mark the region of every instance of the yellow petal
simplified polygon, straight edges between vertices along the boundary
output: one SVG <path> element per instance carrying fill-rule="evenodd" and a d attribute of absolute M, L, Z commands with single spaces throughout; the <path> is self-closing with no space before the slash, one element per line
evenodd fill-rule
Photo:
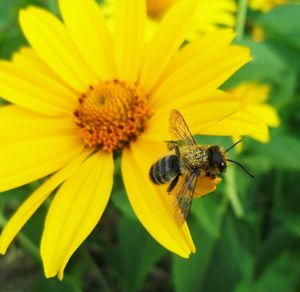
<path fill-rule="evenodd" d="M 246 109 L 246 111 L 255 115 L 263 122 L 268 126 L 275 127 L 279 126 L 280 122 L 278 114 L 275 108 L 270 105 L 266 104 L 256 104 L 258 105 L 248 106 Z"/>
<path fill-rule="evenodd" d="M 86 150 L 62 169 L 56 173 L 43 184 L 35 191 L 30 195 L 28 199 L 19 207 L 12 217 L 8 222 L 2 232 L 0 238 L 0 253 L 5 254 L 8 247 L 19 232 L 30 218 L 40 206 L 56 188 L 75 172 L 79 167 L 84 159 L 90 154 L 91 150 Z"/>
<path fill-rule="evenodd" d="M 145 141 L 140 139 L 136 142 L 131 144 L 131 148 L 124 150 L 122 160 L 122 174 L 129 200 L 138 218 L 150 234 L 162 245 L 171 251 L 185 258 L 189 257 L 190 253 L 195 252 L 195 248 L 193 243 L 186 223 L 180 227 L 175 222 L 174 210 L 172 207 L 172 198 L 162 189 L 151 183 L 149 176 L 149 171 L 152 164 L 166 152 L 166 148 L 165 143 Z"/>
<path fill-rule="evenodd" d="M 116 77 L 114 60 L 113 55 L 113 44 L 112 37 L 106 25 L 105 20 L 97 3 L 93 0 L 78 0 L 74 1 L 64 0 L 60 0 L 59 4 L 63 19 L 74 43 L 81 55 L 92 70 L 100 79 L 112 79 Z"/>
<path fill-rule="evenodd" d="M 62 185 L 51 204 L 47 216 L 43 235 L 41 243 L 41 251 L 46 277 L 52 277 L 58 274 L 59 278 L 62 279 L 64 269 L 70 257 L 91 232 L 94 228 L 100 219 L 108 201 L 112 188 L 114 167 L 112 155 L 104 152 L 98 152 L 83 162 L 79 170 Z"/>
<path fill-rule="evenodd" d="M 224 26 L 224 25 L 232 27 L 235 23 L 235 17 L 233 13 L 236 11 L 236 5 L 237 7 L 236 1 L 232 0 L 201 0 L 197 6 L 196 15 L 196 22 L 195 20 L 197 30 L 201 32 L 208 32 L 212 30 L 218 29 L 220 25 Z"/>
<path fill-rule="evenodd" d="M 241 99 L 241 102 L 246 106 L 253 104 L 256 104 L 266 102 L 269 96 L 271 88 L 270 85 L 264 84 L 259 84 L 256 82 L 244 82 L 233 88 L 229 90 L 230 92 L 234 94 Z"/>
<path fill-rule="evenodd" d="M 128 82 L 132 83 L 136 81 L 141 66 L 141 62 L 144 55 L 144 35 L 146 16 L 146 0 L 135 1 L 137 0 L 116 0 L 115 25 L 115 41 L 116 59 L 119 78 Z"/>
<path fill-rule="evenodd" d="M 65 27 L 58 19 L 48 12 L 42 9 L 34 7 L 30 7 L 20 12 L 20 21 L 23 32 L 30 43 L 39 56 L 58 76 L 70 86 L 79 92 L 85 92 L 89 85 L 97 83 L 98 79 L 92 72 L 86 64 L 76 49 Z"/>
<path fill-rule="evenodd" d="M 201 56 L 204 59 L 211 55 L 212 50 L 217 53 L 221 51 L 225 48 L 229 46 L 235 36 L 235 35 L 232 31 L 228 29 L 229 30 L 220 30 L 208 34 L 202 35 L 192 42 L 186 45 L 181 49 L 179 51 L 171 61 L 160 77 L 157 85 L 162 83 L 171 75 L 176 71 L 180 69 L 188 63 Z"/>
<path fill-rule="evenodd" d="M 167 140 L 171 139 L 168 131 L 169 127 L 169 116 L 172 109 L 176 109 L 180 111 L 187 123 L 193 135 L 199 134 L 213 124 L 223 125 L 217 122 L 240 109 L 240 105 L 238 101 L 234 96 L 220 90 L 202 89 L 204 90 L 199 90 L 188 96 L 183 96 L 177 99 L 172 99 L 168 101 L 163 100 L 162 104 L 156 105 L 157 109 L 149 122 L 148 121 L 147 129 L 143 135 L 146 139 Z"/>
<path fill-rule="evenodd" d="M 152 38 L 148 44 L 144 62 L 141 73 L 141 79 L 140 84 L 148 93 L 150 90 L 166 67 L 171 58 L 181 45 L 182 44 L 189 29 L 192 23 L 195 7 L 197 1 L 193 0 L 189 0 L 187 1 L 179 1 L 174 5 L 172 7 L 161 22 Z"/>
<path fill-rule="evenodd" d="M 21 141 L 4 145 L 0 145 L 0 159 L 1 163 L 0 174 L 0 192 L 5 191 L 20 186 L 48 175 L 56 171 L 66 165 L 66 164 L 80 153 L 84 146 L 77 136 L 78 135 L 57 135 Z"/>
<path fill-rule="evenodd" d="M 69 90 L 62 84 L 58 82 L 45 72 L 41 71 L 36 71 L 29 65 L 26 67 L 6 61 L 0 61 L 0 96 L 11 102 L 36 112 L 48 115 L 71 115 L 76 105 L 76 99 L 74 98 L 74 93 Z"/>
<path fill-rule="evenodd" d="M 199 53 L 198 56 L 191 54 L 191 58 L 172 72 L 165 81 L 163 81 L 159 87 L 154 93 L 153 100 L 168 99 L 176 99 L 184 95 L 186 95 L 202 87 L 217 88 L 237 70 L 250 60 L 249 50 L 246 48 L 235 46 L 231 46 L 220 49 L 218 48 L 207 51 L 203 54 Z"/>
<path fill-rule="evenodd" d="M 258 133 L 259 134 L 254 133 L 250 135 L 251 138 L 252 136 L 252 138 L 257 140 L 262 143 L 268 143 L 270 139 L 270 135 L 269 133 L 266 135 L 262 135 Z"/>
<path fill-rule="evenodd" d="M 12 59 L 13 63 L 21 67 L 30 69 L 38 74 L 42 74 L 46 76 L 53 81 L 56 81 L 56 86 L 62 91 L 61 95 L 65 90 L 66 95 L 62 95 L 62 97 L 72 98 L 77 100 L 77 93 L 70 87 L 57 75 L 52 71 L 49 67 L 37 54 L 31 47 L 23 47 L 18 51 L 16 51 L 13 55 Z"/>
<path fill-rule="evenodd" d="M 231 136 L 240 135 L 238 136 L 247 135 L 254 135 L 252 134 L 258 135 L 261 137 L 268 137 L 268 129 L 264 123 L 259 119 L 255 116 L 251 114 L 241 110 L 221 120 L 217 123 L 215 123 L 209 126 L 204 130 L 199 133 L 202 134 L 208 135 L 227 136 Z"/>
<path fill-rule="evenodd" d="M 48 117 L 25 109 L 15 105 L 6 105 L 0 107 L 0 125 L 1 141 L 1 145 L 9 144 L 13 144 L 21 141 L 30 140 L 38 138 L 56 135 L 58 134 L 63 135 L 69 135 L 75 133 L 76 129 L 72 119 L 69 117 Z"/>

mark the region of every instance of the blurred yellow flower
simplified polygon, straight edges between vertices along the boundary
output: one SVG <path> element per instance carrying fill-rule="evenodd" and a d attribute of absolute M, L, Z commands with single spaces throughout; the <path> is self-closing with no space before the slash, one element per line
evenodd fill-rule
<path fill-rule="evenodd" d="M 269 97 L 270 89 L 270 85 L 265 85 L 259 84 L 255 82 L 247 82 L 241 84 L 234 88 L 228 91 L 240 99 L 242 107 L 241 111 L 232 115 L 229 119 L 241 118 L 241 116 L 251 115 L 256 118 L 269 127 L 277 127 L 280 122 L 276 109 L 267 103 Z M 270 135 L 261 135 L 257 133 L 249 135 L 253 138 L 263 143 L 267 143 L 270 139 Z M 234 141 L 240 140 L 240 136 L 235 136 Z"/>
<path fill-rule="evenodd" d="M 193 33 L 205 33 L 213 31 L 217 29 L 224 28 L 233 28 L 235 24 L 236 20 L 236 15 L 237 6 L 236 1 L 232 0 L 199 0 L 195 13 L 194 23 L 193 28 Z"/>
<path fill-rule="evenodd" d="M 174 108 L 183 113 L 193 134 L 231 135 L 266 134 L 266 129 L 252 119 L 235 119 L 229 129 L 216 121 L 226 121 L 229 115 L 239 110 L 240 105 L 236 98 L 229 94 L 217 89 L 222 83 L 244 64 L 250 60 L 248 49 L 230 44 L 234 35 L 228 32 L 216 32 L 200 38 L 195 42 L 182 47 L 193 18 L 196 0 L 182 1 L 173 5 L 160 23 L 153 36 L 145 46 L 146 1 L 116 1 L 113 35 L 109 30 L 100 8 L 94 0 L 58 0 L 63 22 L 45 10 L 35 7 L 26 8 L 20 12 L 20 25 L 30 45 L 14 55 L 12 62 L 0 61 L 0 96 L 13 104 L 0 107 L 1 148 L 0 191 L 6 191 L 52 174 L 19 208 L 5 227 L 0 238 L 0 253 L 5 254 L 9 245 L 30 217 L 51 194 L 57 190 L 47 214 L 41 242 L 41 253 L 46 277 L 58 276 L 62 280 L 65 266 L 72 255 L 98 223 L 104 211 L 112 189 L 114 167 L 113 152 L 122 150 L 122 173 L 129 200 L 138 218 L 151 235 L 161 244 L 174 253 L 187 258 L 195 249 L 187 224 L 179 227 L 175 222 L 173 209 L 168 195 L 150 182 L 148 175 L 151 164 L 166 152 L 165 140 L 169 140 L 168 123 L 170 111 Z"/>
<path fill-rule="evenodd" d="M 267 12 L 274 8 L 275 7 L 282 4 L 290 2 L 290 0 L 250 0 L 249 3 L 250 8 L 254 10 L 258 10 L 263 12 Z"/>
<path fill-rule="evenodd" d="M 235 0 L 198 0 L 195 10 L 194 22 L 193 22 L 188 38 L 194 37 L 200 33 L 205 33 L 213 31 L 220 28 L 233 28 L 235 24 L 237 5 Z M 157 27 L 157 25 L 160 20 L 173 5 L 179 2 L 185 0 L 147 0 L 147 13 L 148 17 L 147 28 L 147 35 L 151 36 Z M 107 15 L 112 16 L 113 14 L 113 5 L 116 0 L 106 0 L 106 7 Z"/>

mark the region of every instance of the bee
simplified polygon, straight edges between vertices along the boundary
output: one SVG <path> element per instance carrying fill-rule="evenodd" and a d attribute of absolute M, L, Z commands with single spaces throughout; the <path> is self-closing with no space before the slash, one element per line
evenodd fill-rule
<path fill-rule="evenodd" d="M 237 145 L 241 140 L 232 145 L 228 149 L 224 150 L 217 145 L 203 145 L 197 144 L 181 114 L 176 110 L 172 110 L 170 116 L 170 131 L 174 141 L 167 141 L 168 150 L 175 150 L 175 153 L 161 158 L 151 166 L 149 174 L 152 182 L 157 185 L 170 183 L 167 189 L 169 194 L 176 190 L 175 195 L 175 217 L 179 227 L 183 224 L 187 217 L 191 208 L 193 198 L 197 192 L 197 182 L 203 182 L 203 178 L 210 181 L 218 180 L 221 173 L 224 173 L 227 167 L 227 162 L 232 162 L 240 166 L 249 176 L 254 177 L 241 164 L 233 160 L 227 158 L 227 152 Z"/>

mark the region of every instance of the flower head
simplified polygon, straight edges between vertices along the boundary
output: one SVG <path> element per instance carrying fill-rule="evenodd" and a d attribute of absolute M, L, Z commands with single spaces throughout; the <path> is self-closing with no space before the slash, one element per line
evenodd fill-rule
<path fill-rule="evenodd" d="M 199 0 L 195 6 L 194 19 L 190 30 L 187 36 L 189 39 L 193 38 L 197 35 L 213 31 L 222 28 L 232 28 L 235 24 L 235 15 L 237 8 L 236 1 L 232 0 Z M 146 0 L 147 6 L 147 32 L 146 36 L 151 36 L 156 29 L 158 24 L 162 18 L 171 8 L 174 5 L 183 0 Z M 113 8 L 115 0 L 106 0 L 104 5 L 106 13 L 110 18 L 114 15 Z"/>
<path fill-rule="evenodd" d="M 0 95 L 13 104 L 0 107 L 1 149 L 0 191 L 6 191 L 52 174 L 19 208 L 5 227 L 0 238 L 0 251 L 3 255 L 15 236 L 41 204 L 57 189 L 47 215 L 41 242 L 41 253 L 46 277 L 58 276 L 61 280 L 66 265 L 71 256 L 98 223 L 104 211 L 112 189 L 114 168 L 113 151 L 122 151 L 122 173 L 129 200 L 138 218 L 151 235 L 161 244 L 178 255 L 187 258 L 195 249 L 186 223 L 179 227 L 175 222 L 171 199 L 164 191 L 152 184 L 148 176 L 150 165 L 166 152 L 165 140 L 169 139 L 168 120 L 171 109 L 176 108 L 182 112 L 193 133 L 217 134 L 241 135 L 259 132 L 264 133 L 265 129 L 251 120 L 232 121 L 231 128 L 225 129 L 220 121 L 239 109 L 240 105 L 236 98 L 216 88 L 250 59 L 248 49 L 230 45 L 233 35 L 229 32 L 217 32 L 205 36 L 195 42 L 181 48 L 191 23 L 197 0 L 177 2 L 166 14 L 152 38 L 145 45 L 146 1 L 116 1 L 116 10 L 113 33 L 107 28 L 105 19 L 98 5 L 92 0 L 58 0 L 63 22 L 42 8 L 30 7 L 20 12 L 21 27 L 30 45 L 14 55 L 12 62 L 0 61 Z"/>

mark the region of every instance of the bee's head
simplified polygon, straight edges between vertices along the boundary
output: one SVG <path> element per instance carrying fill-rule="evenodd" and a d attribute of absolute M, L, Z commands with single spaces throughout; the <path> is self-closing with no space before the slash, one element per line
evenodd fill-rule
<path fill-rule="evenodd" d="M 246 172 L 249 176 L 253 178 L 254 177 L 246 168 L 236 161 L 227 158 L 227 157 L 226 153 L 234 147 L 239 143 L 242 141 L 240 140 L 234 144 L 224 151 L 220 149 L 220 147 L 216 145 L 213 145 L 208 148 L 208 156 L 209 166 L 216 169 L 221 173 L 226 171 L 227 163 L 226 164 L 227 161 L 232 162 L 236 164 Z"/>
<path fill-rule="evenodd" d="M 209 166 L 212 167 L 217 168 L 220 173 L 225 172 L 227 166 L 226 161 L 225 154 L 217 145 L 213 145 L 208 148 L 208 156 Z"/>

